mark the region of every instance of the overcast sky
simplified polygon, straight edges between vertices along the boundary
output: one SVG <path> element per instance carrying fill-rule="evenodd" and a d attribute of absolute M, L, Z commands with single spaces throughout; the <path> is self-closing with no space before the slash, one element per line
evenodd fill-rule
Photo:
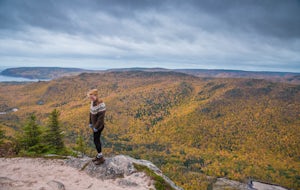
<path fill-rule="evenodd" d="M 74 0 L 0 0 L 0 66 L 50 66 L 92 68 L 149 67 L 181 68 L 218 69 L 231 69 L 261 71 L 285 71 L 300 72 L 300 0 L 294 0 L 193 0 Z"/>

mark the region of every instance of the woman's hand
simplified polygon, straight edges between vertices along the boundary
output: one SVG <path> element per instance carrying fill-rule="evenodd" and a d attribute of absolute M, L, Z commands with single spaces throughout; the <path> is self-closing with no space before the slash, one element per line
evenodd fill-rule
<path fill-rule="evenodd" d="M 98 129 L 94 128 L 92 124 L 89 124 L 89 126 L 94 132 L 98 132 Z"/>

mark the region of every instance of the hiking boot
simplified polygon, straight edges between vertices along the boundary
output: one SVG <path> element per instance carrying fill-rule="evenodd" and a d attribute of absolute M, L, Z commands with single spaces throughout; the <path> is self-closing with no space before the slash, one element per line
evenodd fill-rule
<path fill-rule="evenodd" d="M 105 160 L 102 156 L 101 158 L 97 158 L 95 162 L 94 160 L 94 164 L 96 165 L 99 165 L 105 162 Z"/>
<path fill-rule="evenodd" d="M 98 157 L 97 159 L 97 155 L 96 157 L 92 159 L 92 163 L 93 162 L 97 161 Z"/>

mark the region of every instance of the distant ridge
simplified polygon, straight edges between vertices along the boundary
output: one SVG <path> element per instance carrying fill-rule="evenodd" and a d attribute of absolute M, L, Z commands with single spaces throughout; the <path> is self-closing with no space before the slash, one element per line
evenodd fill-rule
<path fill-rule="evenodd" d="M 16 68 L 10 68 L 3 70 L 0 74 L 5 76 L 16 77 L 21 77 L 31 79 L 51 79 L 58 78 L 63 76 L 67 76 L 77 74 L 79 74 L 83 72 L 92 72 L 91 70 L 87 70 L 78 68 L 72 68 L 52 67 L 18 67 Z"/>
<path fill-rule="evenodd" d="M 128 68 L 118 68 L 103 70 L 90 70 L 78 68 L 49 67 L 20 67 L 16 68 L 10 68 L 3 70 L 0 74 L 2 75 L 14 77 L 21 77 L 31 79 L 53 79 L 65 76 L 78 75 L 76 74 L 87 73 L 112 72 L 124 72 L 133 71 L 156 72 L 174 72 L 183 73 L 199 77 L 206 78 L 236 78 L 259 79 L 263 79 L 268 80 L 274 82 L 281 82 L 295 84 L 300 84 L 300 73 L 292 72 L 283 72 L 261 71 L 249 71 L 237 70 L 207 69 L 170 69 L 157 67 L 151 68 L 138 67 Z"/>
<path fill-rule="evenodd" d="M 105 71 L 137 71 L 135 70 L 142 71 L 170 71 L 189 72 L 193 73 L 195 72 L 214 73 L 223 73 L 221 72 L 228 73 L 239 73 L 248 74 L 253 73 L 258 74 L 277 75 L 282 75 L 291 74 L 300 75 L 300 73 L 296 72 L 289 72 L 271 71 L 251 71 L 241 70 L 223 69 L 172 69 L 157 67 L 150 68 L 144 67 L 133 67 L 129 68 L 118 68 L 108 69 Z"/>
<path fill-rule="evenodd" d="M 233 70 L 223 70 L 215 69 L 217 70 L 196 69 L 178 69 L 175 71 L 185 73 L 200 77 L 219 78 L 238 78 L 259 79 L 264 79 L 269 80 L 273 82 L 283 82 L 295 84 L 300 84 L 300 73 L 284 72 L 261 71 L 253 71 Z"/>
<path fill-rule="evenodd" d="M 135 71 L 156 72 L 163 72 L 170 71 L 183 73 L 199 77 L 212 78 L 238 78 L 259 79 L 265 79 L 274 82 L 282 82 L 296 84 L 300 84 L 300 73 L 287 72 L 283 72 L 261 71 L 250 71 L 236 70 L 208 69 L 177 69 L 155 68 L 151 68 L 136 67 L 132 68 L 126 68 L 110 69 L 105 71 L 115 71 L 119 72 L 126 71 Z"/>
<path fill-rule="evenodd" d="M 275 75 L 279 75 L 283 76 L 287 74 L 291 74 L 300 75 L 300 73 L 294 72 L 288 72 L 270 71 L 253 71 L 237 70 L 215 69 L 175 69 L 176 71 L 187 72 L 195 72 L 212 73 L 233 73 L 238 74 L 236 73 L 242 74 L 246 74 L 244 75 L 251 74 L 258 74 Z"/>
<path fill-rule="evenodd" d="M 175 71 L 171 69 L 169 69 L 156 67 L 152 68 L 135 67 L 131 68 L 121 68 L 109 69 L 105 71 L 143 71 L 154 72 L 169 71 Z"/>

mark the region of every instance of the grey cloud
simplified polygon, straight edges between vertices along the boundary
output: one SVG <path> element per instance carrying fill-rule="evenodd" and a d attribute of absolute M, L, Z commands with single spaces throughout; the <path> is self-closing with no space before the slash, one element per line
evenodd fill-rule
<path fill-rule="evenodd" d="M 24 30 L 25 27 L 30 27 L 30 26 L 43 28 L 51 30 L 59 29 L 64 31 L 65 29 L 66 31 L 70 28 L 73 28 L 72 23 L 64 12 L 63 8 L 54 3 L 54 1 L 7 1 L 3 0 L 5 1 L 1 1 L 0 7 L 0 12 L 1 18 L 0 16 L 1 29 L 12 30 Z"/>
<path fill-rule="evenodd" d="M 152 1 L 132 0 L 86 0 L 58 1 L 50 0 L 46 1 L 34 0 L 0 0 L 0 56 L 5 56 L 60 57 L 61 59 L 73 57 L 86 59 L 91 58 L 117 60 L 121 59 L 134 62 L 157 62 L 161 61 L 201 66 L 205 63 L 221 68 L 229 67 L 227 63 L 242 65 L 249 68 L 255 65 L 263 64 L 278 67 L 277 64 L 293 64 L 293 68 L 299 62 L 300 58 L 297 54 L 300 50 L 300 18 L 298 14 L 300 10 L 300 2 L 296 0 L 283 1 L 279 0 L 251 0 L 247 1 L 231 0 L 224 1 L 212 0 L 208 1 L 190 0 L 183 1 L 179 0 Z"/>
<path fill-rule="evenodd" d="M 237 0 L 225 1 L 199 1 L 195 0 L 192 4 L 188 4 L 190 8 L 192 17 L 191 22 L 194 22 L 200 27 L 206 28 L 210 31 L 215 32 L 221 31 L 222 32 L 237 32 L 256 33 L 260 35 L 267 35 L 280 38 L 300 38 L 300 18 L 298 15 L 300 11 L 300 1 L 294 0 L 285 1 L 277 0 L 268 0 L 260 1 L 262 0 L 241 1 Z M 201 15 L 204 13 L 211 18 L 212 23 L 206 23 L 201 20 Z M 198 17 L 200 19 L 194 19 Z"/>
<path fill-rule="evenodd" d="M 268 35 L 283 38 L 300 38 L 300 18 L 298 15 L 300 11 L 300 2 L 296 0 L 283 1 L 279 0 L 267 0 L 263 1 L 259 0 L 243 1 L 234 0 L 224 1 L 205 1 L 193 0 L 181 1 L 177 0 L 153 1 L 147 0 L 143 1 L 139 0 L 113 0 L 109 1 L 99 0 L 50 1 L 41 1 L 35 0 L 19 1 L 1 0 L 0 17 L 1 27 L 5 29 L 26 26 L 26 25 L 44 28 L 50 30 L 58 30 L 72 33 L 81 32 L 90 32 L 91 28 L 86 27 L 82 29 L 75 19 L 70 18 L 70 15 L 77 15 L 87 22 L 92 21 L 97 22 L 102 20 L 95 20 L 93 15 L 101 13 L 106 14 L 121 21 L 125 19 L 131 19 L 144 26 L 155 27 L 155 20 L 149 21 L 145 23 L 138 17 L 145 12 L 152 10 L 158 13 L 171 16 L 179 23 L 190 24 L 201 29 L 213 32 L 241 32 L 258 33 L 261 35 Z M 103 28 L 112 28 L 114 32 L 118 31 L 109 23 L 103 23 Z M 101 27 L 96 29 L 101 33 Z"/>

